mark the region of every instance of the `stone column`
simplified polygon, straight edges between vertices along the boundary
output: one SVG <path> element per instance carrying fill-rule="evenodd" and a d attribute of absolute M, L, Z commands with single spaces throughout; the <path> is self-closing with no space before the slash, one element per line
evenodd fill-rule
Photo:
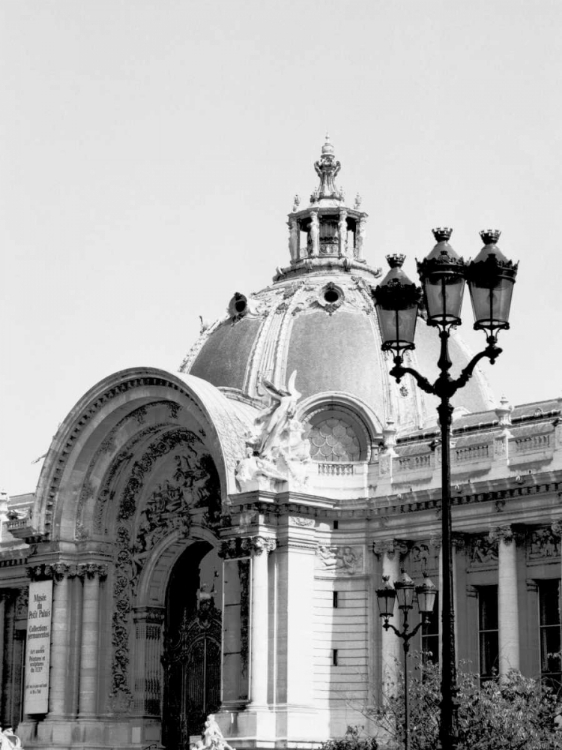
<path fill-rule="evenodd" d="M 519 669 L 519 622 L 516 553 L 516 542 L 514 533 L 510 526 L 501 526 L 494 531 L 498 539 L 498 603 L 499 637 L 499 669 L 500 677 L 505 676 L 510 669 Z"/>
<path fill-rule="evenodd" d="M 319 233 L 320 229 L 319 224 L 318 210 L 314 211 L 311 211 L 311 223 L 309 233 L 310 231 L 311 249 L 311 257 L 318 257 L 320 250 Z"/>
<path fill-rule="evenodd" d="M 69 585 L 69 566 L 63 563 L 56 563 L 52 568 L 54 580 L 50 668 L 49 709 L 49 718 L 62 718 L 67 713 L 68 697 L 67 691 L 68 681 L 67 677 L 70 659 L 70 647 L 71 631 L 69 619 L 70 608 Z"/>
<path fill-rule="evenodd" d="M 356 232 L 355 251 L 355 258 L 358 260 L 362 260 L 363 256 L 363 249 L 365 237 L 366 229 L 366 216 L 361 216 L 357 224 Z"/>
<path fill-rule="evenodd" d="M 339 216 L 338 233 L 339 231 L 339 255 L 343 257 L 347 256 L 347 211 L 344 209 L 340 209 Z"/>
<path fill-rule="evenodd" d="M 291 261 L 296 262 L 299 258 L 299 229 L 297 220 L 291 217 L 287 223 L 289 228 L 289 248 Z"/>
<path fill-rule="evenodd" d="M 107 576 L 107 566 L 93 563 L 80 565 L 79 571 L 84 577 L 82 607 L 82 623 L 80 661 L 79 718 L 91 718 L 96 715 L 97 707 L 99 628 L 100 578 Z"/>
<path fill-rule="evenodd" d="M 276 544 L 274 539 L 259 536 L 252 538 L 251 609 L 251 622 L 250 635 L 251 639 L 250 660 L 250 708 L 266 707 L 268 702 L 269 648 L 269 625 L 268 610 L 269 606 L 268 595 L 269 591 L 268 580 L 268 554 L 275 549 Z"/>
<path fill-rule="evenodd" d="M 380 617 L 381 631 L 381 672 L 382 690 L 384 695 L 389 695 L 395 691 L 401 659 L 402 649 L 402 642 L 391 629 L 386 630 L 382 627 L 384 620 Z M 383 577 L 388 576 L 390 583 L 394 584 L 400 578 L 400 554 L 399 543 L 394 540 L 376 541 L 373 548 L 375 553 L 381 558 L 382 572 Z M 394 620 L 399 617 L 400 613 L 396 604 Z M 394 625 L 400 628 L 401 624 L 393 621 Z"/>

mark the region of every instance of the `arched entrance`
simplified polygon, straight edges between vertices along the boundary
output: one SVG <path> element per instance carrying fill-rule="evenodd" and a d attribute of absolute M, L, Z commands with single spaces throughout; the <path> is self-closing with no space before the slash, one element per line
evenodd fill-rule
<path fill-rule="evenodd" d="M 190 545 L 178 560 L 171 574 L 166 594 L 165 636 L 163 661 L 164 675 L 163 746 L 177 750 L 189 750 L 191 736 L 201 734 L 204 722 L 208 714 L 216 712 L 220 706 L 221 660 L 221 611 L 220 592 L 222 588 L 221 573 L 222 565 L 216 551 L 208 542 L 198 541 Z"/>

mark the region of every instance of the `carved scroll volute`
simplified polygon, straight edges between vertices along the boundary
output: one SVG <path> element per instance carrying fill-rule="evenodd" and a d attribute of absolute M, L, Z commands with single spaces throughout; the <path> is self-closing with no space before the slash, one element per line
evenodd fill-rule
<path fill-rule="evenodd" d="M 256 536 L 251 538 L 251 553 L 254 555 L 260 555 L 264 553 L 268 554 L 273 551 L 274 551 L 277 545 L 275 538 L 260 536 Z"/>

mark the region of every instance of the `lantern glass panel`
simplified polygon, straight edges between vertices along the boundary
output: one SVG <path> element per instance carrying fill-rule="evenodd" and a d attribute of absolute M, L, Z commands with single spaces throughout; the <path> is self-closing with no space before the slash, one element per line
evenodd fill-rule
<path fill-rule="evenodd" d="M 396 597 L 396 590 L 391 586 L 386 586 L 382 589 L 377 590 L 377 599 L 380 616 L 388 618 L 393 616 Z"/>
<path fill-rule="evenodd" d="M 486 329 L 491 330 L 509 327 L 509 317 L 514 284 L 512 279 L 506 278 L 499 278 L 493 288 L 469 283 L 469 288 L 475 320 L 474 328 L 479 329 Z"/>
<path fill-rule="evenodd" d="M 395 586 L 397 595 L 399 609 L 408 609 L 412 608 L 415 589 L 414 584 L 409 582 L 396 582 Z"/>
<path fill-rule="evenodd" d="M 402 350 L 414 348 L 414 341 L 417 318 L 417 306 L 402 310 L 387 310 L 378 305 L 376 307 L 377 315 L 381 332 L 383 349 L 395 349 L 397 354 Z"/>
<path fill-rule="evenodd" d="M 419 611 L 421 615 L 428 615 L 432 613 L 434 608 L 437 590 L 434 584 L 429 579 L 423 584 L 417 587 L 416 586 L 416 591 Z"/>
<path fill-rule="evenodd" d="M 459 324 L 465 285 L 465 280 L 461 275 L 453 274 L 449 275 L 434 273 L 422 279 L 428 316 L 428 322 L 439 325 Z"/>

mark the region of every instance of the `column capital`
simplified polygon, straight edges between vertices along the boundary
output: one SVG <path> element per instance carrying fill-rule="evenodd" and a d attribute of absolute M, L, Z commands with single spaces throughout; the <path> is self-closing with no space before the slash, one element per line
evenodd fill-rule
<path fill-rule="evenodd" d="M 248 557 L 260 555 L 264 552 L 268 553 L 273 551 L 276 547 L 277 543 L 275 538 L 261 535 L 257 535 L 253 537 L 233 538 L 223 541 L 218 555 L 224 559 L 232 559 Z"/>
<path fill-rule="evenodd" d="M 462 532 L 452 532 L 451 538 L 453 546 L 457 549 L 465 549 L 469 544 L 470 539 L 469 535 Z M 442 542 L 440 539 L 440 546 Z"/>
<path fill-rule="evenodd" d="M 402 558 L 408 553 L 411 545 L 409 541 L 394 539 L 389 539 L 387 540 L 375 540 L 373 543 L 373 553 L 379 557 L 384 557 L 385 555 L 391 559 L 398 553 L 399 557 Z"/>
<path fill-rule="evenodd" d="M 489 535 L 490 540 L 495 541 L 502 542 L 506 545 L 511 545 L 514 541 L 517 542 L 521 540 L 521 531 L 511 525 L 501 525 L 490 530 Z"/>
<path fill-rule="evenodd" d="M 441 534 L 437 534 L 430 537 L 429 542 L 432 547 L 436 549 L 441 549 L 442 545 L 442 538 Z"/>
<path fill-rule="evenodd" d="M 275 550 L 277 545 L 276 539 L 259 535 L 259 536 L 249 538 L 251 552 L 252 556 L 258 556 L 265 552 L 267 554 Z"/>
<path fill-rule="evenodd" d="M 108 564 L 92 563 L 84 563 L 78 565 L 78 576 L 91 579 L 98 577 L 100 579 L 107 577 L 108 569 Z"/>
<path fill-rule="evenodd" d="M 27 573 L 32 581 L 49 580 L 59 581 L 65 578 L 75 577 L 79 575 L 79 567 L 76 563 L 70 562 L 59 561 L 54 563 L 41 563 L 27 567 Z"/>

